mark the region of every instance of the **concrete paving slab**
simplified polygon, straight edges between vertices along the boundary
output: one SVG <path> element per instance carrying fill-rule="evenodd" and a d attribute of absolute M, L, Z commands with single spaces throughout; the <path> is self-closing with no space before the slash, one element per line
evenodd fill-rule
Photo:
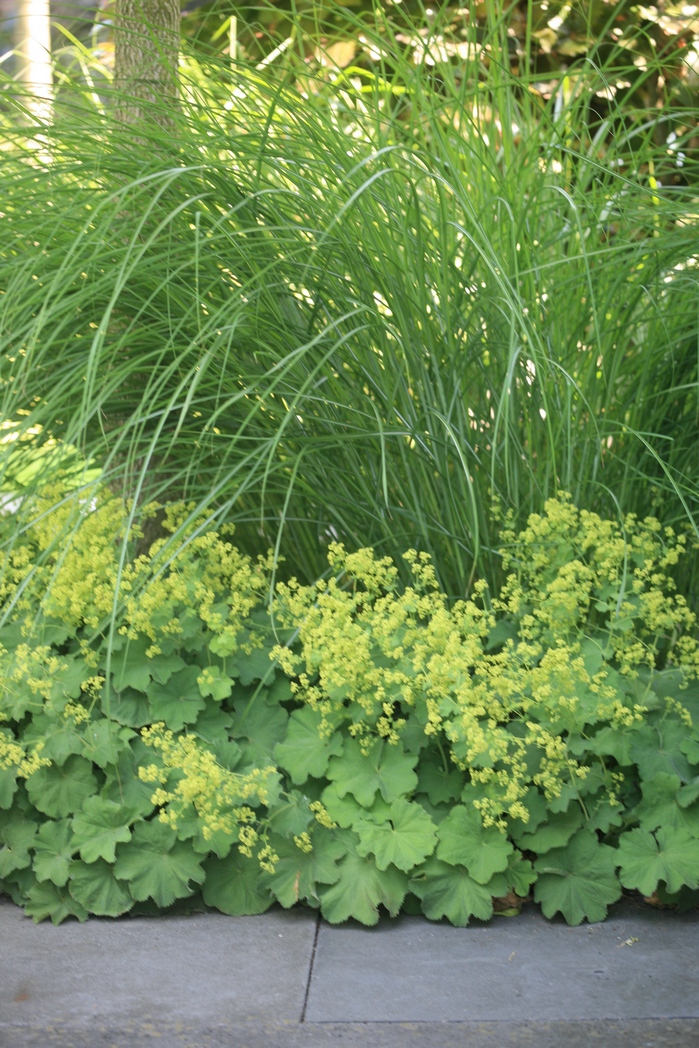
<path fill-rule="evenodd" d="M 316 915 L 311 911 L 271 912 L 262 916 L 233 918 L 218 914 L 202 914 L 183 917 L 92 919 L 81 925 L 71 920 L 57 927 L 45 922 L 37 926 L 15 906 L 4 899 L 0 900 L 0 1024 L 68 1025 L 72 1028 L 102 1023 L 123 1024 L 182 1020 L 212 1024 L 234 1020 L 299 1021 L 303 1010 L 316 929 Z"/>
<path fill-rule="evenodd" d="M 0 1048 L 153 1048 L 156 1044 L 163 1048 L 696 1048 L 699 1043 L 699 1020 L 646 1020 L 625 1022 L 479 1023 L 351 1023 L 343 1024 L 252 1023 L 242 1022 L 211 1027 L 182 1024 L 125 1024 L 119 1027 L 96 1024 L 89 1030 L 66 1027 L 0 1027 Z"/>
<path fill-rule="evenodd" d="M 623 902 L 614 907 L 607 922 L 570 928 L 560 921 L 548 922 L 533 908 L 514 918 L 498 918 L 461 929 L 404 916 L 371 929 L 352 924 L 334 927 L 321 923 L 305 1017 L 308 1022 L 447 1021 L 451 1022 L 657 1019 L 668 1018 L 699 1018 L 699 913 L 681 916 Z"/>

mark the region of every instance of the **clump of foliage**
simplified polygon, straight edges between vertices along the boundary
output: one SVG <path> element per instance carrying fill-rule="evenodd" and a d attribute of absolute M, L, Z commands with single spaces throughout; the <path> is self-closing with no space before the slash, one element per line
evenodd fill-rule
<path fill-rule="evenodd" d="M 262 913 L 272 902 L 318 906 L 327 920 L 376 923 L 382 906 L 392 915 L 403 909 L 459 924 L 518 909 L 531 892 L 548 917 L 560 911 L 569 923 L 602 919 L 625 887 L 683 908 L 699 900 L 699 655 L 695 617 L 672 581 L 687 541 L 652 518 L 614 522 L 577 508 L 562 492 L 518 532 L 503 526 L 505 583 L 497 597 L 480 581 L 470 599 L 448 603 L 426 554 L 404 555 L 411 582 L 404 585 L 392 560 L 331 545 L 328 573 L 311 587 L 290 579 L 270 595 L 272 560 L 241 555 L 228 532 L 190 506 L 136 508 L 104 487 L 80 494 L 51 490 L 21 506 L 22 528 L 1 522 L 6 535 L 0 633 L 0 887 L 37 920 L 207 906 L 232 914 Z"/>
<path fill-rule="evenodd" d="M 275 545 L 299 579 L 309 583 L 324 571 L 328 537 L 391 557 L 409 582 L 402 553 L 413 546 L 430 553 L 439 583 L 451 599 L 468 592 L 474 577 L 486 578 L 495 592 L 503 583 L 493 493 L 520 526 L 558 489 L 571 490 L 576 504 L 609 515 L 616 499 L 624 512 L 654 513 L 667 525 L 696 519 L 697 245 L 697 107 L 672 91 L 662 107 L 639 100 L 671 56 L 639 64 L 628 37 L 541 73 L 508 51 L 517 7 L 488 19 L 438 11 L 425 34 L 406 29 L 399 9 L 377 4 L 355 18 L 362 47 L 355 60 L 317 46 L 304 18 L 282 33 L 293 42 L 260 70 L 263 52 L 207 60 L 183 47 L 179 102 L 166 131 L 153 119 L 135 135 L 115 118 L 119 103 L 105 79 L 61 78 L 54 125 L 29 132 L 22 113 L 1 112 L 6 140 L 0 172 L 0 414 L 22 421 L 21 431 L 78 448 L 130 497 L 189 501 L 236 523 L 238 540 L 249 553 Z M 13 471 L 24 474 L 31 443 L 18 440 Z M 696 594 L 696 561 L 687 560 L 683 591 Z M 676 63 L 692 77 L 690 52 L 680 48 Z"/>

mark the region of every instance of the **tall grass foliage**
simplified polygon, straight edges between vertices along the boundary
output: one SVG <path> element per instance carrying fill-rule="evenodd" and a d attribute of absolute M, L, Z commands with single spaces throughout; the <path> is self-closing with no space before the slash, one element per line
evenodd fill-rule
<path fill-rule="evenodd" d="M 554 85 L 548 98 L 526 68 L 512 70 L 503 22 L 494 17 L 485 36 L 468 31 L 456 59 L 443 45 L 438 20 L 417 47 L 405 45 L 377 6 L 373 23 L 360 25 L 372 62 L 342 69 L 298 41 L 264 67 L 183 56 L 179 107 L 164 131 L 155 112 L 139 129 L 118 125 L 107 79 L 93 72 L 62 85 L 53 126 L 28 129 L 6 83 L 0 193 L 0 376 L 3 417 L 34 436 L 2 459 L 5 489 L 14 491 L 23 451 L 53 441 L 32 484 L 59 469 L 61 447 L 77 448 L 121 496 L 192 501 L 192 512 L 237 523 L 237 541 L 250 551 L 270 546 L 287 561 L 284 570 L 312 580 L 324 571 L 327 543 L 335 539 L 395 557 L 412 545 L 430 553 L 446 593 L 464 596 L 477 575 L 499 583 L 498 527 L 504 509 L 521 523 L 559 489 L 569 490 L 578 505 L 608 513 L 634 512 L 697 528 L 698 315 L 696 158 L 691 148 L 695 111 L 634 111 L 618 86 L 651 74 L 632 65 L 629 51 L 590 53 Z M 679 185 L 661 185 L 676 168 L 678 150 L 685 156 Z"/>

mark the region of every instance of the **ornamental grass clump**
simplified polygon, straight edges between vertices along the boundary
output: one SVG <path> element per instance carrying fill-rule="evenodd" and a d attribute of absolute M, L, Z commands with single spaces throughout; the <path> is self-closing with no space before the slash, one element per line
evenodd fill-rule
<path fill-rule="evenodd" d="M 55 449 L 29 486 L 43 484 L 67 445 L 81 450 L 128 499 L 197 502 L 200 512 L 236 523 L 238 539 L 248 551 L 278 549 L 293 574 L 307 584 L 323 574 L 328 540 L 390 556 L 407 584 L 406 548 L 428 551 L 441 587 L 450 599 L 466 596 L 478 576 L 497 591 L 502 583 L 496 504 L 513 510 L 518 529 L 559 489 L 572 491 L 576 504 L 603 514 L 652 512 L 671 527 L 697 517 L 696 446 L 697 340 L 697 106 L 686 91 L 659 108 L 642 102 L 645 87 L 673 67 L 696 75 L 680 40 L 649 51 L 643 30 L 628 26 L 546 76 L 516 57 L 505 8 L 492 3 L 480 24 L 463 8 L 433 11 L 418 32 L 402 9 L 381 4 L 357 14 L 326 4 L 314 29 L 304 17 L 290 24 L 289 45 L 263 66 L 182 50 L 179 103 L 164 131 L 155 118 L 138 131 L 119 124 L 108 71 L 98 65 L 73 79 L 62 69 L 53 125 L 41 129 L 42 150 L 12 110 L 12 84 L 3 84 L 0 238 L 0 412 L 5 421 L 21 419 L 14 457 L 1 459 L 0 483 L 12 492 L 37 446 Z M 353 22 L 357 61 L 342 68 L 322 46 L 326 36 Z M 694 554 L 686 558 L 683 592 L 697 592 Z"/>
<path fill-rule="evenodd" d="M 103 486 L 25 499 L 22 530 L 0 517 L 5 554 L 0 630 L 0 887 L 37 920 L 213 908 L 232 914 L 260 913 L 276 901 L 318 907 L 329 921 L 377 922 L 382 907 L 393 915 L 402 909 L 458 924 L 517 909 L 531 896 L 549 917 L 560 911 L 569 923 L 602 919 L 624 888 L 683 909 L 699 901 L 699 653 L 695 616 L 675 586 L 689 540 L 653 518 L 605 520 L 559 493 L 519 531 L 504 522 L 501 538 L 506 582 L 496 594 L 481 579 L 469 600 L 448 601 L 426 553 L 406 552 L 407 585 L 392 559 L 332 543 L 326 575 L 310 587 L 291 578 L 272 588 L 272 560 L 252 560 L 193 505 L 136 508 Z"/>

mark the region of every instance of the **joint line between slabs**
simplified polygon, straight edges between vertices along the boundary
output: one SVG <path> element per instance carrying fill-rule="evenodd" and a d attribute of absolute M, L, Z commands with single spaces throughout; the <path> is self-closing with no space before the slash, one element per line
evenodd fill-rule
<path fill-rule="evenodd" d="M 300 1019 L 300 1023 L 304 1023 L 306 1018 L 306 1014 L 310 991 L 314 970 L 314 966 L 320 927 L 320 914 L 318 913 L 316 919 L 316 923 L 308 976 L 303 1005 Z"/>

